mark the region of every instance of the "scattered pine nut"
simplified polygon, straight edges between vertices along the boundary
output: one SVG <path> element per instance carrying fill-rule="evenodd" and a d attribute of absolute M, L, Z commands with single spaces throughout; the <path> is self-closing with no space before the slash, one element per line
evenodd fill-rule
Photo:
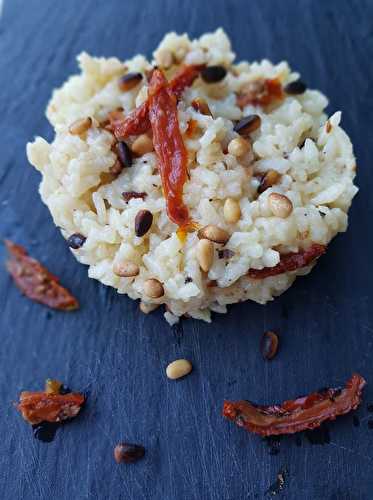
<path fill-rule="evenodd" d="M 78 119 L 70 125 L 69 130 L 70 134 L 75 135 L 80 135 L 86 132 L 92 125 L 92 118 L 88 117 L 86 118 Z"/>
<path fill-rule="evenodd" d="M 128 261 L 126 262 L 125 262 L 114 264 L 113 269 L 114 274 L 121 277 L 133 277 L 138 275 L 140 271 L 139 266 L 135 263 Z"/>
<path fill-rule="evenodd" d="M 214 257 L 214 246 L 211 240 L 205 239 L 201 239 L 197 244 L 197 249 L 196 253 L 198 262 L 201 268 L 204 272 L 208 272 L 212 265 Z"/>
<path fill-rule="evenodd" d="M 118 464 L 123 462 L 126 463 L 132 463 L 137 461 L 141 459 L 145 454 L 145 448 L 141 445 L 134 444 L 130 443 L 119 443 L 114 450 L 114 459 Z"/>
<path fill-rule="evenodd" d="M 275 216 L 282 218 L 287 218 L 291 213 L 293 209 L 292 203 L 290 199 L 284 195 L 277 193 L 271 193 L 268 197 L 268 201 L 270 209 Z"/>
<path fill-rule="evenodd" d="M 225 77 L 227 73 L 227 70 L 221 65 L 210 65 L 212 66 L 207 66 L 201 70 L 201 77 L 204 82 L 210 84 L 212 83 L 216 83 L 222 81 Z"/>
<path fill-rule="evenodd" d="M 229 239 L 230 236 L 229 236 L 228 232 L 221 228 L 215 225 L 210 224 L 202 228 L 198 231 L 198 238 L 200 239 L 204 239 L 204 238 L 214 242 L 219 243 L 225 244 Z"/>
<path fill-rule="evenodd" d="M 192 370 L 192 365 L 189 360 L 183 359 L 178 359 L 169 364 L 166 369 L 166 374 L 169 379 L 175 380 L 185 376 L 191 372 Z"/>
<path fill-rule="evenodd" d="M 227 198 L 224 204 L 223 211 L 224 219 L 225 219 L 227 223 L 233 223 L 231 224 L 237 223 L 241 216 L 241 211 L 239 203 L 235 200 L 231 198 Z"/>
<path fill-rule="evenodd" d="M 260 348 L 263 356 L 265 360 L 270 360 L 276 355 L 278 348 L 279 343 L 279 339 L 277 334 L 271 331 L 266 331 L 263 335 L 260 342 Z"/>
<path fill-rule="evenodd" d="M 132 152 L 139 156 L 152 152 L 154 150 L 153 143 L 152 139 L 147 135 L 143 134 L 136 138 L 131 147 Z"/>
<path fill-rule="evenodd" d="M 148 297 L 153 298 L 159 298 L 164 295 L 164 289 L 162 283 L 158 280 L 154 278 L 153 278 L 146 280 L 144 283 L 144 292 Z"/>
<path fill-rule="evenodd" d="M 139 84 L 143 78 L 142 74 L 140 73 L 127 73 L 120 78 L 118 82 L 118 85 L 121 91 L 125 92 L 131 90 Z"/>
<path fill-rule="evenodd" d="M 137 237 L 141 237 L 145 235 L 149 230 L 153 222 L 153 214 L 148 210 L 144 209 L 139 211 L 136 215 L 135 220 L 135 233 Z"/>
<path fill-rule="evenodd" d="M 304 82 L 299 79 L 289 83 L 284 87 L 284 91 L 289 95 L 297 95 L 302 94 L 306 91 L 307 87 L 307 86 Z"/>
<path fill-rule="evenodd" d="M 209 107 L 207 103 L 204 99 L 200 98 L 195 98 L 191 103 L 191 104 L 194 109 L 195 110 L 204 115 L 211 116 L 212 116 L 212 114 Z"/>
<path fill-rule="evenodd" d="M 237 157 L 240 157 L 247 153 L 251 150 L 251 143 L 242 137 L 238 137 L 230 141 L 228 145 L 228 150 L 229 154 L 231 154 Z"/>
<path fill-rule="evenodd" d="M 281 176 L 281 174 L 275 170 L 268 170 L 260 180 L 260 184 L 257 190 L 259 194 L 260 193 L 264 192 L 265 190 L 274 185 L 280 180 Z"/>
<path fill-rule="evenodd" d="M 118 141 L 116 148 L 117 150 L 118 158 L 122 166 L 128 168 L 132 166 L 132 153 L 130 149 L 126 143 L 122 141 L 120 141 L 119 143 Z"/>
<path fill-rule="evenodd" d="M 235 124 L 234 131 L 241 135 L 246 136 L 257 130 L 261 125 L 261 119 L 259 115 L 254 114 L 243 117 L 236 125 Z"/>

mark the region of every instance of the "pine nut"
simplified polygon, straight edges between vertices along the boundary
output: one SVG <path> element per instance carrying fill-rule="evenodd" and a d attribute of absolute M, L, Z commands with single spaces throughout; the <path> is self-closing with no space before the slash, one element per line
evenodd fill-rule
<path fill-rule="evenodd" d="M 251 150 L 251 143 L 242 137 L 238 137 L 230 141 L 228 145 L 228 150 L 229 154 L 231 154 L 237 157 L 240 157 L 247 153 Z"/>
<path fill-rule="evenodd" d="M 119 141 L 116 147 L 118 156 L 118 158 L 123 167 L 124 167 L 128 168 L 132 166 L 132 153 L 130 149 L 126 143 L 122 141 Z"/>
<path fill-rule="evenodd" d="M 242 118 L 234 127 L 234 131 L 241 135 L 248 135 L 257 130 L 261 125 L 261 119 L 259 115 L 252 114 Z"/>
<path fill-rule="evenodd" d="M 227 73 L 227 71 L 223 66 L 219 65 L 211 65 L 213 66 L 208 66 L 202 69 L 201 72 L 201 77 L 204 82 L 209 84 L 211 83 L 215 83 L 219 82 L 224 79 Z"/>
<path fill-rule="evenodd" d="M 141 156 L 154 150 L 153 143 L 152 139 L 145 134 L 142 134 L 134 141 L 131 148 L 133 153 L 134 153 L 139 156 Z"/>
<path fill-rule="evenodd" d="M 269 206 L 273 214 L 278 217 L 284 218 L 288 217 L 291 213 L 293 209 L 292 203 L 290 199 L 284 195 L 277 193 L 271 193 L 268 197 Z"/>
<path fill-rule="evenodd" d="M 215 225 L 210 224 L 202 228 L 198 231 L 198 238 L 201 239 L 207 239 L 214 242 L 219 243 L 225 244 L 229 239 L 230 236 L 229 236 L 228 232 L 221 228 Z"/>
<path fill-rule="evenodd" d="M 154 278 L 153 278 L 146 280 L 144 283 L 144 293 L 149 297 L 154 298 L 158 298 L 164 295 L 164 290 L 163 286 L 161 282 Z"/>
<path fill-rule="evenodd" d="M 91 127 L 92 123 L 92 119 L 89 117 L 86 118 L 78 119 L 70 125 L 69 130 L 70 134 L 75 135 L 80 135 L 84 133 Z"/>
<path fill-rule="evenodd" d="M 212 114 L 207 103 L 204 99 L 200 98 L 195 98 L 191 103 L 191 104 L 194 109 L 195 110 L 204 115 L 211 116 L 212 116 Z"/>
<path fill-rule="evenodd" d="M 143 78 L 142 74 L 140 73 L 127 73 L 120 78 L 118 82 L 118 85 L 121 91 L 125 92 L 131 90 L 139 84 Z"/>
<path fill-rule="evenodd" d="M 261 351 L 264 358 L 264 359 L 271 360 L 276 354 L 278 349 L 279 339 L 277 334 L 273 332 L 269 331 L 264 333 L 261 339 L 260 344 Z"/>
<path fill-rule="evenodd" d="M 265 190 L 274 185 L 278 182 L 281 177 L 281 174 L 274 170 L 268 170 L 261 179 L 260 184 L 257 190 L 259 194 L 260 193 L 264 192 Z"/>
<path fill-rule="evenodd" d="M 119 443 L 114 449 L 114 457 L 115 461 L 119 464 L 123 462 L 126 463 L 132 463 L 137 461 L 141 459 L 145 454 L 145 448 L 141 445 L 134 444 L 128 443 Z"/>
<path fill-rule="evenodd" d="M 152 224 L 153 220 L 153 214 L 148 210 L 140 210 L 137 214 L 135 218 L 135 233 L 137 237 L 141 237 L 145 235 L 149 230 Z"/>
<path fill-rule="evenodd" d="M 173 380 L 178 379 L 185 376 L 191 372 L 192 370 L 192 365 L 189 360 L 183 359 L 178 359 L 169 364 L 166 369 L 166 374 L 168 378 Z"/>
<path fill-rule="evenodd" d="M 206 239 L 201 239 L 197 245 L 197 249 L 196 253 L 198 262 L 201 268 L 204 272 L 208 272 L 213 262 L 214 256 L 214 245 L 210 240 Z"/>
<path fill-rule="evenodd" d="M 241 211 L 239 203 L 235 200 L 231 198 L 227 198 L 224 204 L 223 210 L 223 214 L 225 219 L 227 223 L 233 223 L 231 224 L 237 223 L 241 216 Z"/>
<path fill-rule="evenodd" d="M 139 266 L 135 263 L 128 261 L 126 262 L 118 263 L 114 264 L 113 269 L 114 274 L 121 277 L 133 277 L 138 275 L 140 270 L 139 271 Z"/>
<path fill-rule="evenodd" d="M 297 80 L 289 83 L 284 87 L 284 91 L 289 95 L 297 95 L 302 94 L 306 91 L 307 87 L 307 86 L 304 82 L 299 79 Z"/>
<path fill-rule="evenodd" d="M 139 305 L 140 310 L 145 314 L 149 314 L 150 313 L 159 307 L 159 304 L 150 303 L 144 302 L 141 301 Z"/>

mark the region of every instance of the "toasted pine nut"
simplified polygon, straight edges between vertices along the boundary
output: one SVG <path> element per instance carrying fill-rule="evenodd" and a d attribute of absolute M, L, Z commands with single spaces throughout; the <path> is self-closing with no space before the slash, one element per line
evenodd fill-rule
<path fill-rule="evenodd" d="M 228 152 L 233 155 L 237 157 L 240 157 L 249 152 L 251 148 L 251 143 L 242 137 L 237 137 L 229 142 L 228 147 Z"/>
<path fill-rule="evenodd" d="M 215 225 L 210 224 L 202 228 L 198 231 L 198 238 L 200 239 L 204 239 L 204 238 L 214 242 L 219 243 L 225 244 L 229 239 L 230 236 L 229 236 L 228 232 L 221 228 Z"/>
<path fill-rule="evenodd" d="M 178 359 L 169 364 L 166 369 L 166 374 L 168 378 L 174 380 L 185 376 L 191 372 L 192 370 L 192 365 L 189 360 L 183 359 Z"/>
<path fill-rule="evenodd" d="M 124 75 L 119 79 L 118 84 L 119 88 L 124 92 L 132 90 L 135 87 L 142 81 L 143 77 L 141 73 L 128 73 Z"/>
<path fill-rule="evenodd" d="M 239 203 L 235 200 L 231 198 L 227 198 L 224 204 L 223 211 L 224 217 L 227 223 L 237 223 L 241 216 L 241 211 Z"/>
<path fill-rule="evenodd" d="M 150 303 L 144 302 L 141 301 L 139 305 L 140 310 L 145 314 L 149 314 L 150 313 L 159 307 L 159 304 Z"/>
<path fill-rule="evenodd" d="M 260 184 L 258 188 L 258 193 L 262 193 L 263 192 L 270 187 L 274 185 L 278 182 L 281 177 L 280 173 L 274 170 L 268 170 L 260 180 Z"/>
<path fill-rule="evenodd" d="M 92 118 L 88 117 L 86 118 L 78 119 L 69 126 L 69 130 L 70 134 L 75 135 L 80 135 L 84 133 L 91 127 L 92 123 Z"/>
<path fill-rule="evenodd" d="M 153 143 L 152 139 L 145 134 L 142 134 L 134 141 L 131 148 L 133 153 L 134 153 L 139 156 L 141 156 L 154 150 Z"/>
<path fill-rule="evenodd" d="M 214 256 L 214 245 L 210 240 L 206 239 L 201 239 L 198 243 L 196 253 L 199 264 L 201 268 L 204 272 L 208 272 L 213 262 Z"/>
<path fill-rule="evenodd" d="M 139 271 L 139 267 L 137 264 L 130 261 L 119 263 L 114 264 L 113 269 L 114 274 L 121 277 L 133 277 L 138 275 L 140 270 Z"/>
<path fill-rule="evenodd" d="M 235 125 L 234 130 L 236 132 L 241 135 L 248 135 L 257 130 L 261 125 L 261 119 L 259 115 L 253 114 L 254 115 L 249 115 L 244 117 Z"/>
<path fill-rule="evenodd" d="M 164 289 L 162 283 L 158 280 L 154 278 L 153 278 L 146 280 L 144 283 L 144 293 L 149 297 L 154 298 L 158 298 L 164 295 Z"/>
<path fill-rule="evenodd" d="M 192 107 L 197 111 L 204 115 L 211 116 L 212 116 L 212 114 L 207 103 L 204 99 L 200 98 L 195 98 L 191 103 Z"/>
<path fill-rule="evenodd" d="M 153 221 L 153 214 L 148 210 L 143 209 L 139 211 L 136 215 L 135 220 L 135 233 L 137 237 L 141 237 L 143 236 L 148 232 L 152 225 Z"/>
<path fill-rule="evenodd" d="M 291 213 L 293 209 L 292 203 L 290 199 L 284 195 L 277 193 L 271 193 L 268 197 L 269 206 L 273 214 L 278 217 L 284 218 L 288 217 Z"/>
<path fill-rule="evenodd" d="M 170 50 L 166 49 L 160 49 L 157 53 L 156 60 L 157 64 L 163 68 L 166 69 L 170 68 L 174 62 L 174 58 L 172 53 Z"/>

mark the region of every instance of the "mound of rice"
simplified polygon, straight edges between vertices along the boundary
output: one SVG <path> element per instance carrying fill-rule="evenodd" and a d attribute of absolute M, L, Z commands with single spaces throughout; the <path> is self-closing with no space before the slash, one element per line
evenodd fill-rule
<path fill-rule="evenodd" d="M 313 265 L 262 279 L 252 279 L 247 276 L 248 270 L 277 266 L 282 254 L 306 249 L 315 243 L 326 245 L 339 232 L 346 231 L 349 205 L 357 190 L 353 183 L 356 168 L 351 142 L 340 126 L 341 113 L 337 112 L 328 119 L 323 111 L 327 104 L 326 97 L 314 89 L 298 95 L 287 95 L 277 106 L 266 110 L 248 103 L 242 110 L 236 103 L 236 96 L 244 86 L 253 81 L 278 78 L 283 86 L 299 78 L 284 61 L 274 66 L 270 61 L 233 63 L 235 56 L 225 33 L 219 28 L 215 33 L 205 34 L 193 42 L 185 35 L 167 34 L 154 54 L 152 64 L 141 54 L 123 63 L 115 58 L 94 58 L 83 52 L 78 58 L 81 74 L 72 77 L 59 89 L 55 91 L 47 109 L 47 116 L 55 131 L 54 141 L 50 144 L 40 137 L 27 145 L 28 160 L 43 174 L 39 192 L 65 239 L 76 232 L 87 238 L 82 248 L 71 250 L 80 262 L 89 266 L 89 276 L 115 288 L 133 299 L 141 299 L 142 312 L 149 312 L 161 303 L 166 305 L 165 319 L 172 325 L 184 314 L 210 322 L 211 311 L 225 313 L 226 305 L 249 299 L 262 304 L 285 291 L 299 275 L 307 274 Z M 183 198 L 192 219 L 202 226 L 213 224 L 227 231 L 231 237 L 225 246 L 216 244 L 213 261 L 208 272 L 202 272 L 197 256 L 198 232 L 190 232 L 182 239 L 177 233 L 178 227 L 168 219 L 155 151 L 135 157 L 131 168 L 126 168 L 115 178 L 108 173 L 118 158 L 113 150 L 114 135 L 99 125 L 107 119 L 109 112 L 121 107 L 126 115 L 147 98 L 147 79 L 125 93 L 118 87 L 118 78 L 127 72 L 147 73 L 153 65 L 164 66 L 171 65 L 165 73 L 170 78 L 180 64 L 224 65 L 228 75 L 219 83 L 207 84 L 200 77 L 184 93 L 178 105 L 179 123 L 190 158 L 189 179 L 185 184 Z M 238 158 L 228 152 L 228 144 L 239 135 L 233 130 L 236 121 L 250 114 L 260 115 L 261 127 L 251 134 L 251 150 Z M 284 195 L 292 202 L 293 209 L 287 217 L 274 216 L 267 198 L 274 192 Z M 154 218 L 150 231 L 143 237 L 135 236 L 134 217 L 142 209 L 150 210 Z M 224 216 L 224 205 L 228 198 L 239 202 L 240 218 L 236 223 L 227 222 Z M 138 265 L 139 273 L 134 277 L 120 277 L 113 272 L 114 265 L 129 261 Z M 163 284 L 164 296 L 152 298 L 144 293 L 144 281 L 154 277 Z M 68 130 L 73 121 L 91 116 L 93 124 L 85 134 L 73 135 Z M 276 184 L 258 194 L 261 177 L 271 169 L 281 174 Z M 197 98 L 203 98 L 211 109 L 212 117 L 196 111 L 190 103 Z M 146 192 L 146 197 L 124 201 L 122 192 Z M 191 120 L 195 121 L 196 129 L 192 136 L 185 133 Z M 228 253 L 217 252 L 223 248 L 232 250 Z M 135 138 L 131 137 L 127 143 L 131 146 Z"/>

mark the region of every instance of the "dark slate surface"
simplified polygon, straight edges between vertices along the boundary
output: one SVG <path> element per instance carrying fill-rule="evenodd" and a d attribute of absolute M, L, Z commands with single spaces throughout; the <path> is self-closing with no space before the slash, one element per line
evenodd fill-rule
<path fill-rule="evenodd" d="M 288 480 L 281 496 L 287 499 L 370 500 L 373 496 L 373 430 L 368 430 L 366 402 L 373 402 L 373 373 L 372 272 L 370 258 L 373 252 L 371 222 L 373 213 L 371 164 L 372 156 L 373 5 L 371 0 L 287 1 L 264 0 L 238 1 L 99 1 L 5 0 L 0 26 L 0 66 L 1 234 L 25 245 L 77 294 L 83 306 L 77 314 L 52 313 L 20 296 L 5 271 L 0 275 L 1 335 L 0 363 L 1 425 L 0 481 L 1 499 L 10 499 L 240 500 L 262 498 L 282 466 L 289 468 Z M 229 32 L 239 58 L 288 59 L 310 85 L 319 88 L 330 97 L 330 111 L 344 109 L 343 123 L 354 142 L 358 159 L 360 193 L 353 204 L 349 233 L 339 236 L 310 276 L 299 280 L 285 295 L 265 307 L 249 303 L 232 306 L 227 316 L 217 316 L 212 325 L 190 320 L 171 330 L 158 312 L 151 316 L 138 315 L 137 304 L 87 278 L 86 268 L 74 261 L 37 194 L 39 175 L 26 163 L 25 143 L 37 134 L 51 138 L 51 131 L 43 112 L 51 91 L 76 69 L 75 57 L 82 49 L 96 55 L 128 57 L 137 52 L 150 53 L 164 33 L 172 29 L 196 35 L 222 25 Z M 294 438 L 282 440 L 280 454 L 271 457 L 264 443 L 220 418 L 223 398 L 248 398 L 261 403 L 279 401 L 330 384 L 342 384 L 353 371 L 359 371 L 369 380 L 364 404 L 358 411 L 361 427 L 353 427 L 350 415 L 330 425 L 331 443 L 324 446 L 296 445 Z M 74 388 L 89 390 L 89 404 L 81 417 L 61 430 L 52 444 L 43 444 L 33 439 L 31 430 L 19 417 L 12 404 L 22 389 L 38 389 L 49 376 L 60 378 Z M 114 445 L 122 439 L 143 443 L 147 449 L 146 459 L 132 466 L 116 466 L 111 455 Z M 266 328 L 281 332 L 281 349 L 277 359 L 266 365 L 258 353 L 258 339 Z M 194 372 L 182 382 L 168 382 L 164 369 L 168 362 L 180 356 L 193 360 Z"/>

